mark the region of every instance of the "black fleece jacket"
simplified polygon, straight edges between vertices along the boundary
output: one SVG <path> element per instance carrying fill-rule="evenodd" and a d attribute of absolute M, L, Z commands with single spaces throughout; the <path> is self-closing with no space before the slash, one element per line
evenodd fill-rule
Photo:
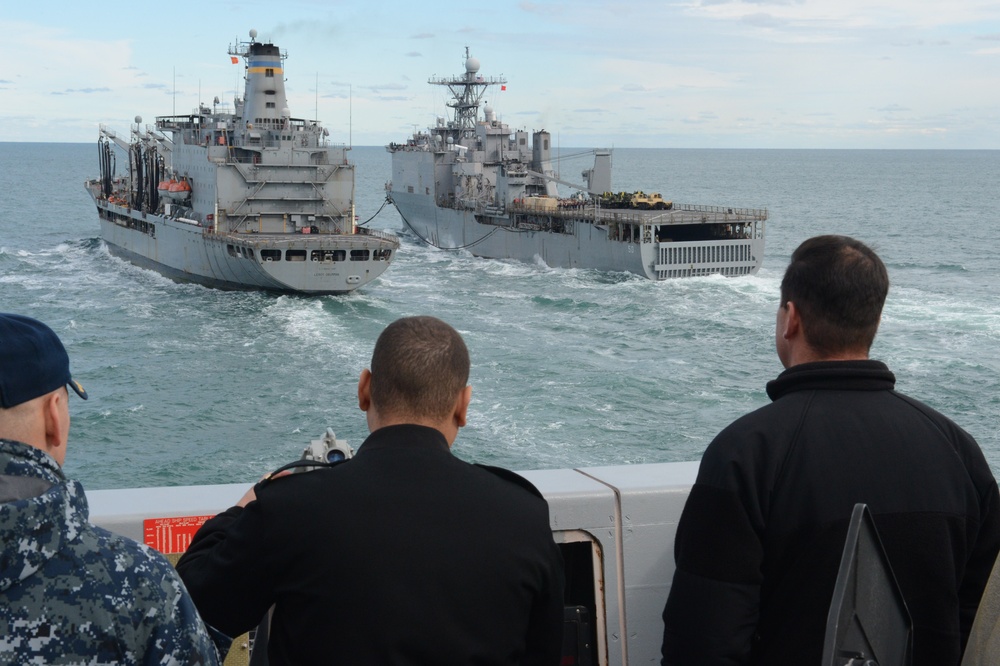
<path fill-rule="evenodd" d="M 868 504 L 914 623 L 914 666 L 958 663 L 984 587 L 1000 547 L 1000 504 L 996 482 L 980 449 L 972 437 L 940 413 L 894 390 L 895 377 L 883 363 L 872 361 L 810 363 L 791 367 L 766 387 L 773 402 L 737 420 L 718 435 L 706 451 L 678 527 L 675 545 L 676 572 L 664 613 L 663 665 L 819 664 L 827 615 L 853 504 Z"/>

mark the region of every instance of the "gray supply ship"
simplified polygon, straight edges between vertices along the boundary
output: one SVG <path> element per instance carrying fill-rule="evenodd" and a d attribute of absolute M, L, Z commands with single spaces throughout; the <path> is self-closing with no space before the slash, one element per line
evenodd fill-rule
<path fill-rule="evenodd" d="M 292 118 L 287 107 L 282 54 L 276 45 L 256 41 L 256 31 L 250 30 L 250 42 L 239 42 L 228 50 L 234 64 L 242 58 L 246 65 L 244 98 L 236 97 L 233 112 L 220 107 L 217 97 L 211 109 L 202 103 L 192 114 L 157 117 L 154 127 L 143 126 L 138 116 L 127 141 L 102 125 L 98 145 L 100 176 L 84 185 L 97 206 L 103 238 L 112 254 L 176 280 L 233 290 L 258 290 L 319 295 L 347 293 L 370 282 L 386 271 L 400 244 L 395 235 L 356 227 L 354 205 L 354 166 L 347 158 L 347 146 L 328 144 L 329 133 L 318 121 Z M 119 156 L 128 164 L 123 175 L 115 175 Z"/>
<path fill-rule="evenodd" d="M 594 150 L 594 166 L 581 174 L 586 184 L 576 185 L 559 179 L 553 167 L 550 134 L 544 131 L 529 132 L 510 128 L 485 104 L 480 118 L 481 98 L 490 86 L 505 85 L 506 79 L 479 75 L 480 64 L 467 50 L 464 75 L 429 79 L 430 84 L 449 88 L 453 119 L 438 118 L 436 126 L 414 133 L 406 142 L 387 145 L 392 161 L 392 179 L 385 188 L 407 227 L 424 242 L 443 249 L 465 249 L 477 256 L 533 262 L 540 260 L 549 266 L 632 272 L 654 280 L 719 273 L 730 277 L 757 273 L 763 261 L 765 209 L 679 204 L 664 200 L 657 194 L 611 192 L 611 150 Z M 559 198 L 558 183 L 578 191 L 573 197 Z"/>

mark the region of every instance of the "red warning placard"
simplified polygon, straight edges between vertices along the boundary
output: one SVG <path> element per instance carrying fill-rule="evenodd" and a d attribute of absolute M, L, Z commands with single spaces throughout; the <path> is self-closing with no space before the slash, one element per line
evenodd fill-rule
<path fill-rule="evenodd" d="M 183 553 L 192 541 L 194 535 L 204 522 L 214 516 L 208 515 L 204 516 L 190 516 L 147 519 L 143 521 L 144 535 L 145 544 L 165 554 Z"/>

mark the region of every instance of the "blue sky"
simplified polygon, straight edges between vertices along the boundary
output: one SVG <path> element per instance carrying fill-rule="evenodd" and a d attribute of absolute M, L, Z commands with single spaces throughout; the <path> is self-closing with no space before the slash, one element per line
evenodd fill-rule
<path fill-rule="evenodd" d="M 255 27 L 260 41 L 273 41 L 289 54 L 284 67 L 292 116 L 321 119 L 337 142 L 376 146 L 400 140 L 445 112 L 445 89 L 426 84 L 429 77 L 462 73 L 466 45 L 482 64 L 481 75 L 507 78 L 507 91 L 489 93 L 500 118 L 515 128 L 550 130 L 562 146 L 741 148 L 1000 148 L 1000 3 L 959 0 L 667 0 L 528 2 L 275 0 L 78 3 L 38 1 L 6 3 L 0 19 L 8 66 L 0 74 L 0 141 L 95 142 L 100 122 L 125 131 L 136 114 L 151 123 L 155 116 L 187 112 L 217 96 L 229 104 L 241 83 L 242 65 L 232 65 L 226 49 Z"/>

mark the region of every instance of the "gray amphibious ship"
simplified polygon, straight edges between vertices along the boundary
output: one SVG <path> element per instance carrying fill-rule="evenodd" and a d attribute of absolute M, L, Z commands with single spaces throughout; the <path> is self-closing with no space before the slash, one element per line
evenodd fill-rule
<path fill-rule="evenodd" d="M 514 130 L 497 119 L 493 109 L 486 105 L 480 118 L 481 97 L 489 87 L 507 83 L 503 78 L 479 76 L 480 63 L 467 50 L 464 75 L 430 79 L 428 83 L 449 88 L 453 119 L 439 118 L 436 126 L 413 134 L 406 142 L 387 145 L 392 161 L 392 179 L 385 188 L 407 227 L 424 242 L 443 249 L 465 249 L 477 256 L 533 262 L 540 260 L 550 266 L 632 272 L 655 280 L 717 273 L 728 276 L 755 274 L 763 261 L 766 210 L 673 203 L 641 192 L 611 194 L 611 151 L 594 150 L 594 167 L 583 172 L 584 186 L 560 181 L 553 168 L 549 132 L 537 131 L 529 138 L 527 130 Z M 559 198 L 557 182 L 579 191 L 574 197 Z"/>
<path fill-rule="evenodd" d="M 103 238 L 112 254 L 176 280 L 193 282 L 216 288 L 310 294 L 337 294 L 349 292 L 374 280 L 387 269 L 400 244 L 394 235 L 356 227 L 354 209 L 354 165 L 347 159 L 347 146 L 328 144 L 328 132 L 317 121 L 292 118 L 287 107 L 282 54 L 275 44 L 256 42 L 256 31 L 251 30 L 249 43 L 238 43 L 228 49 L 234 64 L 242 57 L 246 65 L 244 98 L 236 97 L 233 111 L 204 105 L 187 115 L 157 117 L 154 127 L 143 126 L 138 116 L 127 141 L 102 125 L 98 144 L 100 176 L 84 185 L 97 206 Z M 119 156 L 127 163 L 122 176 L 115 173 Z"/>

